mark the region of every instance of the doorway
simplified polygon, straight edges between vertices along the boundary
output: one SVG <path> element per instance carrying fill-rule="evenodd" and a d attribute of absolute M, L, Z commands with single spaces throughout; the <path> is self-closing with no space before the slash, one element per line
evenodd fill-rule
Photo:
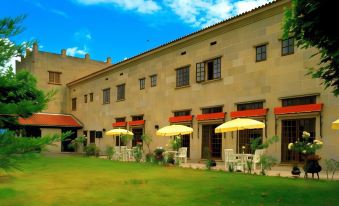
<path fill-rule="evenodd" d="M 221 159 L 222 141 L 222 134 L 220 133 L 216 133 L 214 132 L 216 127 L 220 125 L 217 124 L 213 124 L 209 125 L 202 125 L 202 158 L 204 159 L 208 158 L 208 152 L 210 152 L 211 158 L 216 159 Z"/>
<path fill-rule="evenodd" d="M 75 128 L 62 128 L 62 133 L 64 133 L 68 131 L 71 131 L 72 133 L 71 135 L 66 138 L 67 139 L 62 140 L 61 145 L 61 152 L 75 152 L 75 149 L 71 147 L 70 146 L 71 141 L 75 139 L 77 136 L 77 129 Z"/>
<path fill-rule="evenodd" d="M 282 120 L 282 128 L 281 155 L 281 162 L 291 163 L 294 162 L 302 162 L 303 160 L 300 154 L 300 153 L 290 150 L 288 150 L 288 145 L 289 143 L 293 143 L 296 141 L 300 141 L 302 136 L 303 131 L 306 131 L 310 133 L 310 137 L 308 141 L 313 142 L 315 135 L 315 130 L 316 118 L 306 118 L 304 119 L 292 119 Z"/>
<path fill-rule="evenodd" d="M 138 141 L 139 142 L 143 143 L 142 138 L 143 132 L 143 128 L 133 128 L 132 131 L 134 135 L 134 136 L 132 140 L 132 147 L 138 146 L 137 145 Z"/>

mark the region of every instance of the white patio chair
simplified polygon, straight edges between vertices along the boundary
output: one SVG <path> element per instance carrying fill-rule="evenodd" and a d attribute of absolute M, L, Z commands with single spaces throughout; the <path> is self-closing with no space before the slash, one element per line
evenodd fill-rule
<path fill-rule="evenodd" d="M 187 163 L 187 147 L 183 147 L 179 148 L 177 156 L 177 158 L 179 162 L 179 165 L 182 159 L 184 163 Z"/>
<path fill-rule="evenodd" d="M 234 149 L 224 149 L 225 159 L 225 170 L 228 170 L 228 168 L 230 164 L 234 164 L 236 166 L 239 161 L 239 159 L 237 159 L 235 154 L 233 150 Z"/>
<path fill-rule="evenodd" d="M 120 148 L 119 146 L 115 146 L 114 149 L 114 154 L 113 159 L 115 160 L 119 160 L 120 158 L 121 153 Z"/>
<path fill-rule="evenodd" d="M 122 161 L 127 161 L 128 157 L 127 146 L 121 146 L 120 150 L 121 149 L 120 153 L 121 151 L 121 156 L 120 154 Z"/>
<path fill-rule="evenodd" d="M 261 156 L 264 154 L 265 150 L 266 149 L 259 149 L 255 150 L 255 152 L 253 158 L 253 171 L 257 170 L 256 169 L 256 163 L 257 165 L 260 161 Z M 261 167 L 262 169 L 262 164 L 260 165 Z"/>

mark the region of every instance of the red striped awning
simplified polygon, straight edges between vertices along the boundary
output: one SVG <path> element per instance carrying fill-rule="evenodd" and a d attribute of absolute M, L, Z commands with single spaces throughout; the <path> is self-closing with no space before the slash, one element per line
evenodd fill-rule
<path fill-rule="evenodd" d="M 199 121 L 208 120 L 223 119 L 225 118 L 225 114 L 227 113 L 224 112 L 218 112 L 220 113 L 215 113 L 203 114 L 197 115 L 196 119 Z"/>
<path fill-rule="evenodd" d="M 268 109 L 267 108 L 263 109 L 255 109 L 251 110 L 235 111 L 231 112 L 231 118 L 249 117 L 266 116 Z"/>
<path fill-rule="evenodd" d="M 144 125 L 145 124 L 145 120 L 137 120 L 133 121 L 130 121 L 128 122 L 129 126 L 135 126 Z"/>
<path fill-rule="evenodd" d="M 125 127 L 127 124 L 127 122 L 116 122 L 111 124 L 113 125 L 111 126 L 116 127 Z"/>
<path fill-rule="evenodd" d="M 72 115 L 58 114 L 40 113 L 36 113 L 31 116 L 27 118 L 23 118 L 19 117 L 18 121 L 20 125 L 35 126 L 40 126 L 45 127 L 43 126 L 54 127 L 77 127 L 81 128 L 82 126 Z"/>
<path fill-rule="evenodd" d="M 193 115 L 188 115 L 184 116 L 180 116 L 170 117 L 169 120 L 170 123 L 183 122 L 185 122 L 192 121 L 193 117 Z"/>
<path fill-rule="evenodd" d="M 274 108 L 274 113 L 277 115 L 285 114 L 298 113 L 299 113 L 318 112 L 322 110 L 323 104 L 322 103 L 318 104 L 314 104 L 298 105 L 294 106 L 278 107 Z"/>

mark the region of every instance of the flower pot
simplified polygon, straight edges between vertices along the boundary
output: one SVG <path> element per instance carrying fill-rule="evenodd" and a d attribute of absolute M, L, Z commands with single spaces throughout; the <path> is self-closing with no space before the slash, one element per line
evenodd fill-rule
<path fill-rule="evenodd" d="M 301 171 L 300 170 L 297 166 L 294 166 L 291 172 L 292 174 L 292 175 L 296 176 L 300 176 Z"/>
<path fill-rule="evenodd" d="M 320 160 L 320 157 L 316 155 L 311 155 L 306 158 L 306 159 L 304 167 L 305 175 L 306 179 L 308 177 L 307 174 L 307 173 L 311 173 L 312 174 L 312 178 L 314 178 L 314 173 L 316 173 L 319 180 L 319 174 L 318 174 L 322 169 L 320 165 L 319 164 L 318 160 Z"/>

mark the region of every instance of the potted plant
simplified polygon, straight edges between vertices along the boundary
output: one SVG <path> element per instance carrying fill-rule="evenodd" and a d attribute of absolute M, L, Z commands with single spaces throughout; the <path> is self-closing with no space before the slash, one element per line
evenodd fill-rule
<path fill-rule="evenodd" d="M 170 140 L 170 144 L 172 148 L 174 151 L 178 151 L 181 146 L 181 138 L 180 136 L 176 136 L 175 138 Z"/>
<path fill-rule="evenodd" d="M 163 152 L 166 151 L 161 147 L 157 147 L 154 151 L 155 161 L 159 163 L 163 162 L 164 158 L 163 156 Z"/>
<path fill-rule="evenodd" d="M 291 174 L 294 176 L 300 176 L 301 171 L 300 170 L 298 166 L 296 165 L 294 165 L 292 169 Z"/>
<path fill-rule="evenodd" d="M 322 148 L 323 144 L 324 143 L 318 140 L 311 141 L 310 139 L 310 135 L 311 134 L 306 131 L 304 131 L 302 135 L 302 138 L 293 143 L 289 143 L 288 148 L 289 150 L 293 150 L 299 152 L 304 156 L 304 160 L 305 160 L 303 168 L 305 172 L 305 176 L 307 179 L 307 173 L 312 173 L 312 177 L 314 177 L 314 173 L 316 173 L 319 179 L 319 174 L 317 174 L 321 171 L 321 167 L 318 162 L 321 158 L 317 155 L 316 156 L 316 151 Z"/>

